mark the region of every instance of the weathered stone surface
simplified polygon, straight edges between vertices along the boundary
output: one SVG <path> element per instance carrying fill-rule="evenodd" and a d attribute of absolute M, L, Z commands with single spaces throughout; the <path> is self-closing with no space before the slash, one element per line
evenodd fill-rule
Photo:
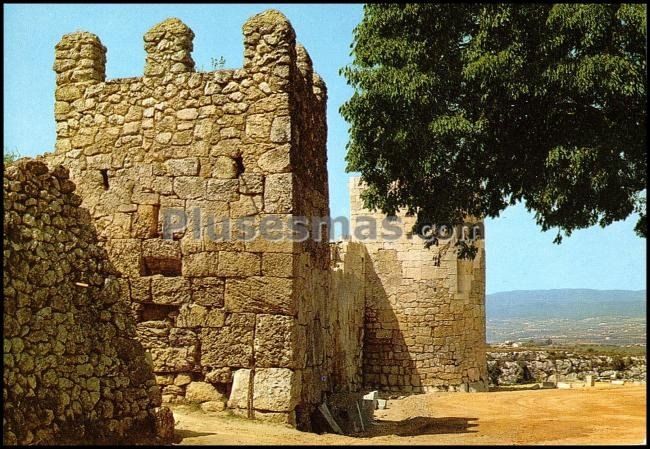
<path fill-rule="evenodd" d="M 236 312 L 268 313 L 291 314 L 295 311 L 295 305 L 292 294 L 293 288 L 293 283 L 291 279 L 253 276 L 248 278 L 238 279 L 227 279 L 225 289 L 225 307 L 227 311 Z"/>
<path fill-rule="evenodd" d="M 201 278 L 191 278 L 192 294 L 192 302 L 199 305 L 221 307 L 224 305 L 224 292 L 225 284 L 222 278 L 205 277 Z"/>
<path fill-rule="evenodd" d="M 229 201 L 235 201 L 239 200 L 239 186 L 240 182 L 236 179 L 209 179 L 207 182 L 206 198 L 210 200 Z"/>
<path fill-rule="evenodd" d="M 185 328 L 218 328 L 223 326 L 225 321 L 225 315 L 222 309 L 209 308 L 196 304 L 189 304 L 180 308 L 180 312 L 177 319 L 176 324 L 178 327 Z"/>
<path fill-rule="evenodd" d="M 194 157 L 195 158 L 189 157 L 188 158 L 178 159 L 171 159 L 166 162 L 169 174 L 173 176 L 195 176 L 199 174 L 199 163 L 198 158 Z"/>
<path fill-rule="evenodd" d="M 293 254 L 273 253 L 264 253 L 262 261 L 262 274 L 265 275 L 277 277 L 286 277 L 288 278 L 293 276 Z"/>
<path fill-rule="evenodd" d="M 236 409 L 248 409 L 248 397 L 251 369 L 237 369 L 233 375 L 233 381 L 230 396 L 227 404 L 229 408 Z"/>
<path fill-rule="evenodd" d="M 219 276 L 218 263 L 219 252 L 202 252 L 204 253 L 191 254 L 183 257 L 182 272 L 183 276 L 190 277 L 204 277 Z"/>
<path fill-rule="evenodd" d="M 253 334 L 255 323 L 255 318 L 253 314 L 247 313 L 232 313 L 227 318 L 223 327 L 215 329 L 205 328 L 200 331 L 201 351 L 201 365 L 211 367 L 248 367 L 251 365 L 253 353 Z"/>
<path fill-rule="evenodd" d="M 261 263 L 260 256 L 254 253 L 226 251 L 221 251 L 219 254 L 219 258 L 218 271 L 221 276 L 238 277 L 247 276 L 255 276 L 260 274 L 261 268 Z"/>
<path fill-rule="evenodd" d="M 206 195 L 206 181 L 204 178 L 195 176 L 180 176 L 173 179 L 173 191 L 179 198 L 186 199 L 204 198 Z"/>
<path fill-rule="evenodd" d="M 193 402 L 219 402 L 224 403 L 228 399 L 212 385 L 205 382 L 191 382 L 186 386 L 185 395 L 186 400 Z"/>
<path fill-rule="evenodd" d="M 227 367 L 223 367 L 221 368 L 215 369 L 206 373 L 205 378 L 206 381 L 215 384 L 219 383 L 222 384 L 228 384 L 232 383 L 233 379 L 233 374 L 231 368 Z"/>
<path fill-rule="evenodd" d="M 4 227 L 3 290 L 4 354 L 3 431 L 5 444 L 52 444 L 63 441 L 106 441 L 114 438 L 129 437 L 136 428 L 142 437 L 168 437 L 173 431 L 173 420 L 169 421 L 170 410 L 160 408 L 161 398 L 150 360 L 141 343 L 136 340 L 136 328 L 129 304 L 130 287 L 126 280 L 116 278 L 117 271 L 109 260 L 107 252 L 97 241 L 97 235 L 88 211 L 79 207 L 81 200 L 63 181 L 68 181 L 68 172 L 61 167 L 50 170 L 42 161 L 23 159 L 5 168 L 3 181 L 4 199 Z M 126 239 L 114 242 L 111 250 L 127 259 L 121 266 L 124 272 L 137 275 L 133 270 L 139 258 L 140 242 Z M 60 435 L 69 421 L 75 421 L 75 431 Z M 66 39 L 85 39 L 84 35 L 72 35 Z M 135 250 L 133 259 L 128 250 Z"/>
<path fill-rule="evenodd" d="M 219 412 L 224 410 L 226 406 L 226 404 L 222 401 L 209 401 L 201 403 L 200 408 L 205 412 Z"/>
<path fill-rule="evenodd" d="M 265 178 L 264 197 L 264 207 L 266 213 L 291 213 L 293 205 L 293 191 L 292 174 L 288 173 L 286 174 L 273 174 L 269 175 Z"/>
<path fill-rule="evenodd" d="M 152 300 L 154 303 L 161 304 L 176 305 L 186 303 L 191 300 L 191 289 L 189 279 L 180 276 L 174 277 L 168 277 L 160 275 L 156 275 L 151 277 L 151 284 Z"/>
<path fill-rule="evenodd" d="M 288 412 L 293 410 L 299 401 L 299 394 L 300 382 L 296 375 L 292 370 L 284 368 L 262 368 L 255 371 L 254 382 L 253 405 L 256 410 L 279 412 Z"/>
<path fill-rule="evenodd" d="M 286 143 L 290 141 L 291 135 L 291 121 L 289 116 L 280 116 L 274 118 L 271 128 L 270 141 L 277 143 Z"/>
<path fill-rule="evenodd" d="M 255 335 L 254 347 L 256 355 L 256 366 L 261 367 L 278 367 L 295 368 L 294 359 L 294 351 L 298 351 L 297 342 L 297 338 L 298 326 L 293 318 L 289 316 L 258 314 L 257 319 Z"/>
<path fill-rule="evenodd" d="M 264 172 L 271 173 L 285 173 L 290 171 L 291 167 L 291 162 L 289 154 L 283 146 L 266 151 L 257 161 L 259 166 Z"/>
<path fill-rule="evenodd" d="M 213 177 L 220 179 L 230 179 L 237 178 L 239 172 L 238 168 L 237 163 L 233 158 L 226 156 L 217 156 L 214 162 L 214 166 Z"/>
<path fill-rule="evenodd" d="M 240 193 L 249 195 L 254 194 L 262 194 L 264 186 L 264 176 L 260 174 L 250 173 L 244 173 L 239 177 L 239 181 L 238 185 Z"/>

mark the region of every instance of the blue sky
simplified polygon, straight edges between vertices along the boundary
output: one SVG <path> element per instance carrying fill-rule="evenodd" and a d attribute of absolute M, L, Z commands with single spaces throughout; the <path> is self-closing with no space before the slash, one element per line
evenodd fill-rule
<path fill-rule="evenodd" d="M 55 45 L 64 33 L 85 29 L 97 34 L 107 48 L 107 78 L 142 76 L 145 57 L 142 36 L 149 28 L 168 17 L 179 17 L 195 32 L 193 57 L 198 70 L 210 70 L 212 58 L 225 57 L 227 69 L 242 66 L 243 50 L 241 27 L 247 18 L 267 8 L 274 8 L 283 12 L 293 24 L 298 40 L 309 50 L 316 71 L 323 77 L 328 87 L 328 162 L 332 216 L 349 215 L 349 205 L 344 157 L 348 126 L 338 113 L 339 106 L 353 93 L 337 71 L 348 63 L 353 29 L 362 17 L 362 5 L 290 4 L 203 5 L 58 5 L 4 5 L 4 150 L 18 149 L 22 155 L 33 156 L 53 149 L 55 137 L 53 113 L 55 76 L 52 70 Z M 579 288 L 612 289 L 645 289 L 646 244 L 632 232 L 636 216 L 602 229 L 598 227 L 577 231 L 560 245 L 553 244 L 554 230 L 543 234 L 523 206 L 508 208 L 498 219 L 486 221 L 487 292 L 524 289 Z"/>

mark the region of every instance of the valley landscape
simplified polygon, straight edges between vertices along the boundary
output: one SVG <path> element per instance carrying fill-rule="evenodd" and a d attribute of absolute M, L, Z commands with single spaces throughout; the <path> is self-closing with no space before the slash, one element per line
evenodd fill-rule
<path fill-rule="evenodd" d="M 534 342 L 543 344 L 549 340 L 554 345 L 604 345 L 627 346 L 646 348 L 646 291 L 573 289 L 557 289 L 555 290 L 533 290 L 502 292 L 487 295 L 486 300 L 487 328 L 487 342 L 491 344 L 502 343 L 506 341 L 524 343 Z"/>

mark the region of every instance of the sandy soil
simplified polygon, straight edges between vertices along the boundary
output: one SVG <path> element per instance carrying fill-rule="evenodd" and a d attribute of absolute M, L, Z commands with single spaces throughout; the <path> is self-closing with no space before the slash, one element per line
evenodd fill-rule
<path fill-rule="evenodd" d="M 177 434 L 181 444 L 263 444 L 284 445 L 307 444 L 406 444 L 410 445 L 423 444 L 445 445 L 466 444 L 639 444 L 646 440 L 646 386 L 597 384 L 595 388 L 564 390 L 519 390 L 469 394 L 457 393 L 436 393 L 412 396 L 398 400 L 389 400 L 388 409 L 376 411 L 377 424 L 368 432 L 359 436 L 320 435 L 298 431 L 287 426 L 258 422 L 219 413 L 207 413 L 185 406 L 174 406 Z"/>

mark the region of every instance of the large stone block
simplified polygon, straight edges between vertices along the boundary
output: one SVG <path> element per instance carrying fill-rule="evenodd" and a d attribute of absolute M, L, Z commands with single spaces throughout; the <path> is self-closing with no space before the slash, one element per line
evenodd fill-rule
<path fill-rule="evenodd" d="M 253 114 L 248 117 L 246 123 L 246 127 L 245 132 L 248 137 L 254 139 L 268 139 L 270 135 L 272 122 L 271 121 L 270 114 Z"/>
<path fill-rule="evenodd" d="M 194 157 L 189 157 L 181 159 L 171 159 L 165 162 L 169 173 L 173 176 L 194 176 L 198 175 L 199 171 L 199 162 L 198 158 Z"/>
<path fill-rule="evenodd" d="M 159 373 L 185 371 L 193 371 L 196 367 L 196 357 L 197 355 L 196 348 L 192 347 L 183 348 L 175 347 L 160 347 L 150 349 L 149 352 L 151 353 L 154 371 Z"/>
<path fill-rule="evenodd" d="M 208 179 L 207 184 L 207 188 L 206 199 L 210 200 L 229 201 L 235 201 L 239 200 L 239 185 L 240 183 L 238 179 Z"/>
<path fill-rule="evenodd" d="M 282 277 L 293 277 L 293 265 L 294 257 L 292 254 L 280 253 L 264 253 L 262 259 L 262 274 L 267 276 Z"/>
<path fill-rule="evenodd" d="M 256 410 L 276 412 L 291 412 L 299 402 L 300 388 L 300 378 L 294 371 L 284 368 L 260 368 L 255 371 L 254 380 L 253 405 Z"/>
<path fill-rule="evenodd" d="M 185 394 L 185 398 L 187 401 L 200 403 L 210 401 L 224 402 L 228 399 L 212 385 L 206 382 L 190 382 L 186 387 Z"/>
<path fill-rule="evenodd" d="M 277 278 L 267 276 L 261 277 L 256 276 L 242 279 L 227 279 L 225 290 L 225 307 L 227 311 L 236 312 L 291 314 L 295 313 L 295 303 L 293 295 L 293 279 Z"/>
<path fill-rule="evenodd" d="M 234 313 L 228 316 L 223 327 L 215 329 L 203 328 L 200 333 L 201 349 L 201 365 L 209 367 L 250 367 L 253 355 L 253 336 L 255 324 L 255 318 L 254 314 Z"/>
<path fill-rule="evenodd" d="M 263 367 L 278 367 L 295 368 L 294 359 L 294 351 L 306 349 L 296 347 L 297 340 L 296 336 L 297 328 L 294 317 L 288 316 L 260 314 L 257 317 L 254 346 L 256 358 L 256 366 Z"/>
<path fill-rule="evenodd" d="M 222 307 L 224 304 L 224 293 L 225 283 L 223 279 L 212 277 L 205 277 L 203 278 L 191 278 L 192 302 L 200 305 L 207 306 Z"/>
<path fill-rule="evenodd" d="M 141 248 L 141 242 L 137 239 L 112 239 L 107 242 L 107 251 L 111 261 L 117 270 L 127 277 L 139 277 L 142 265 Z"/>
<path fill-rule="evenodd" d="M 267 175 L 265 179 L 264 196 L 264 211 L 267 213 L 291 213 L 293 209 L 293 175 L 290 173 L 282 173 L 280 174 L 273 174 Z"/>
<path fill-rule="evenodd" d="M 182 304 L 191 301 L 191 291 L 189 279 L 180 276 L 174 277 L 168 277 L 160 275 L 151 276 L 151 285 L 152 301 L 157 304 L 176 305 Z"/>
<path fill-rule="evenodd" d="M 129 280 L 131 296 L 131 301 L 140 303 L 152 301 L 151 284 L 151 277 L 139 277 L 137 278 L 133 278 Z"/>
<path fill-rule="evenodd" d="M 202 252 L 194 254 L 189 254 L 183 257 L 182 266 L 182 275 L 188 277 L 211 277 L 219 275 L 218 266 L 218 252 Z"/>
<path fill-rule="evenodd" d="M 234 372 L 233 377 L 233 381 L 227 407 L 234 409 L 248 409 L 248 397 L 251 369 L 239 369 Z"/>
<path fill-rule="evenodd" d="M 291 171 L 290 153 L 290 149 L 288 145 L 284 145 L 279 147 L 269 150 L 260 156 L 257 162 L 261 170 L 266 173 L 286 173 Z"/>
<path fill-rule="evenodd" d="M 218 269 L 219 275 L 224 276 L 254 276 L 260 274 L 261 259 L 259 255 L 254 253 L 242 252 L 221 251 L 219 254 Z"/>
<path fill-rule="evenodd" d="M 206 181 L 204 178 L 195 176 L 179 176 L 174 179 L 173 186 L 174 193 L 180 198 L 186 199 L 205 198 L 206 194 Z"/>
<path fill-rule="evenodd" d="M 195 304 L 186 304 L 181 308 L 175 324 L 181 328 L 218 328 L 223 326 L 225 321 L 225 315 L 223 310 L 214 308 L 207 308 L 203 306 Z"/>

